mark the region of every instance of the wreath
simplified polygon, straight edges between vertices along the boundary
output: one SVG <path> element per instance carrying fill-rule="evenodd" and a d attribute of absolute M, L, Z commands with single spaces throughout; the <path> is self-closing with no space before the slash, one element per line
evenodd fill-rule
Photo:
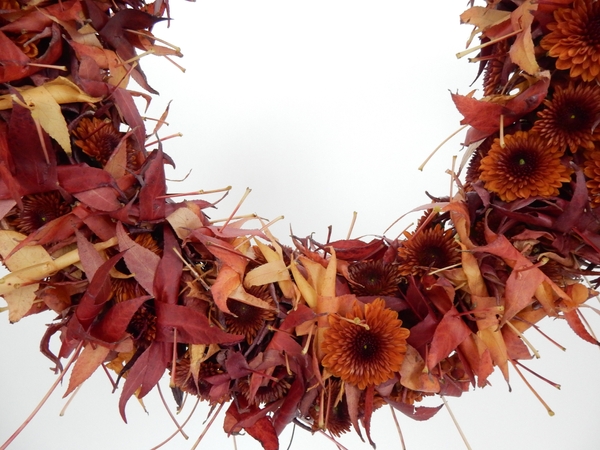
<path fill-rule="evenodd" d="M 537 353 L 523 334 L 547 316 L 563 319 L 580 339 L 599 345 L 579 309 L 596 294 L 600 241 L 600 154 L 595 147 L 600 138 L 600 64 L 597 60 L 599 3 L 591 0 L 499 0 L 465 10 L 460 20 L 474 27 L 468 46 L 483 80 L 483 96 L 451 94 L 465 128 L 465 158 L 453 172 L 454 192 L 415 209 L 422 212 L 414 228 L 394 238 L 325 240 L 292 235 L 289 248 L 270 232 L 271 224 L 257 217 L 237 217 L 235 209 L 225 221 L 213 222 L 208 213 L 215 203 L 169 194 L 164 165 L 174 165 L 158 132 L 168 117 L 168 108 L 150 132 L 133 97 L 150 98 L 155 92 L 140 63 L 140 52 L 161 55 L 171 60 L 181 56 L 180 49 L 154 37 L 152 26 L 169 18 L 169 2 L 104 2 L 92 0 L 34 2 L 3 0 L 0 10 L 0 256 L 9 273 L 0 280 L 0 291 L 10 323 L 50 310 L 55 313 L 40 343 L 41 352 L 54 363 L 58 382 L 70 373 L 65 394 L 71 394 L 97 370 L 104 370 L 120 393 L 119 412 L 124 420 L 130 398 L 142 399 L 168 375 L 176 409 L 192 398 L 209 403 L 214 417 L 223 409 L 226 434 L 248 433 L 267 450 L 279 449 L 279 434 L 292 424 L 314 433 L 326 433 L 333 440 L 352 430 L 374 446 L 371 423 L 374 412 L 385 405 L 416 420 L 427 420 L 440 410 L 447 398 L 486 385 L 496 369 L 509 382 L 509 367 L 525 380 L 526 363 Z M 423 406 L 423 398 L 439 398 L 439 406 Z M 133 79 L 146 93 L 127 89 Z M 59 342 L 59 352 L 52 352 L 50 342 Z M 20 429 L 1 448 L 10 445 Z"/>

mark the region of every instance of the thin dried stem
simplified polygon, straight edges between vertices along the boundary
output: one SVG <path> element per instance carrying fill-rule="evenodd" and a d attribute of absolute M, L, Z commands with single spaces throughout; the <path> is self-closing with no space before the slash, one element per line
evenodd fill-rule
<path fill-rule="evenodd" d="M 192 417 L 196 409 L 200 402 L 200 397 L 196 397 L 196 402 L 193 407 L 185 421 L 183 422 L 181 426 L 185 428 L 186 425 Z M 158 449 L 167 443 L 176 436 L 179 432 L 179 430 L 173 432 L 169 437 L 159 444 L 151 449 L 152 450 L 156 450 Z"/>
<path fill-rule="evenodd" d="M 354 210 L 352 220 L 347 235 L 346 239 L 349 240 L 351 237 L 351 235 L 357 219 L 357 212 L 355 211 Z"/>
<path fill-rule="evenodd" d="M 190 438 L 189 437 L 184 431 L 182 427 L 174 416 L 167 403 L 163 395 L 162 390 L 160 386 L 160 383 L 157 383 L 157 387 L 159 395 L 164 406 L 169 416 L 175 425 L 177 429 L 177 430 L 186 440 Z"/>
<path fill-rule="evenodd" d="M 425 166 L 431 158 L 435 155 L 437 151 L 451 139 L 464 129 L 470 125 L 464 125 L 458 129 L 446 138 L 436 147 L 419 167 L 418 170 L 423 171 L 423 170 Z"/>
<path fill-rule="evenodd" d="M 468 450 L 472 450 L 472 449 L 467 439 L 453 413 L 444 395 L 440 395 L 441 398 L 444 404 L 450 415 L 452 420 L 460 435 L 465 445 Z"/>
<path fill-rule="evenodd" d="M 465 50 L 456 54 L 457 60 L 469 54 L 486 47 L 494 44 L 522 32 L 522 28 L 512 32 L 495 39 L 489 41 L 474 47 Z"/>
<path fill-rule="evenodd" d="M 32 412 L 12 435 L 0 446 L 0 450 L 5 450 L 19 435 L 23 430 L 31 421 L 39 411 L 59 384 L 61 383 L 65 375 L 70 367 L 78 357 L 82 347 L 83 347 L 83 341 L 80 341 L 73 354 L 65 366 L 65 368 L 57 378 L 48 391 Z"/>
<path fill-rule="evenodd" d="M 83 385 L 83 383 L 82 383 L 73 391 L 69 397 L 69 398 L 61 410 L 59 414 L 60 417 L 63 417 L 66 412 L 66 410 L 72 401 Z"/>
<path fill-rule="evenodd" d="M 406 447 L 401 428 L 394 409 L 391 405 L 389 405 L 395 425 L 399 435 L 401 444 L 402 446 L 402 450 L 406 450 Z"/>
<path fill-rule="evenodd" d="M 237 212 L 245 200 L 251 192 L 251 188 L 246 188 L 246 190 L 244 194 L 234 209 L 229 217 L 223 225 L 219 230 L 219 232 L 221 232 L 225 229 Z"/>
<path fill-rule="evenodd" d="M 536 358 L 540 359 L 540 355 L 539 353 L 534 347 L 531 343 L 510 321 L 507 321 L 506 323 L 512 331 L 516 333 L 523 341 L 532 352 Z"/>
<path fill-rule="evenodd" d="M 209 422 L 204 429 L 198 438 L 198 439 L 192 447 L 191 450 L 195 450 L 198 446 L 214 422 L 214 421 L 219 414 L 225 403 L 221 403 L 218 408 L 216 412 L 213 415 Z"/>
<path fill-rule="evenodd" d="M 517 372 L 526 385 L 545 408 L 550 416 L 554 416 L 555 414 L 549 406 L 541 397 L 537 392 L 531 385 L 524 376 L 518 368 L 517 365 L 514 360 L 510 359 L 510 361 Z"/>

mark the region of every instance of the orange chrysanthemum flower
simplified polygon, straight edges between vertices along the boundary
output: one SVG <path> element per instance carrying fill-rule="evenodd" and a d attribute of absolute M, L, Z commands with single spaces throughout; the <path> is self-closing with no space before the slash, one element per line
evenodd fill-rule
<path fill-rule="evenodd" d="M 326 330 L 322 346 L 324 354 L 322 365 L 331 373 L 346 382 L 363 389 L 371 385 L 378 385 L 393 378 L 394 374 L 400 370 L 406 351 L 406 340 L 410 334 L 409 330 L 402 327 L 402 321 L 398 319 L 398 313 L 387 308 L 383 299 L 376 299 L 373 303 L 364 305 L 364 314 L 358 302 L 354 305 L 352 312 L 347 314 L 346 319 L 334 314 L 329 316 L 329 322 L 330 328 Z"/>
<path fill-rule="evenodd" d="M 548 29 L 552 31 L 541 40 L 541 47 L 546 50 L 551 57 L 557 58 L 555 65 L 558 70 L 569 70 L 572 78 L 580 77 L 585 81 L 600 80 L 600 3 L 592 0 L 576 0 L 570 8 L 557 9 L 554 13 L 555 22 L 548 25 Z"/>
<path fill-rule="evenodd" d="M 436 224 L 436 227 L 423 229 L 414 233 L 404 233 L 408 240 L 402 241 L 402 246 L 398 248 L 398 255 L 401 262 L 399 266 L 399 273 L 404 276 L 412 275 L 419 276 L 433 269 L 439 269 L 457 264 L 461 261 L 459 247 L 454 238 L 453 230 L 444 230 L 441 224 Z"/>
<path fill-rule="evenodd" d="M 15 208 L 11 213 L 7 214 L 7 219 L 12 226 L 18 231 L 24 234 L 30 234 L 49 222 L 70 212 L 71 208 L 64 200 L 58 191 L 52 191 L 50 192 L 27 195 L 23 197 L 22 202 L 23 208 L 19 210 Z"/>
<path fill-rule="evenodd" d="M 596 128 L 600 120 L 600 87 L 590 84 L 577 84 L 576 86 L 570 85 L 565 89 L 557 86 L 552 98 L 544 102 L 546 108 L 538 113 L 539 119 L 535 124 L 532 131 L 539 132 L 540 137 L 547 140 L 548 144 L 558 146 L 562 150 L 568 146 L 571 152 L 576 152 L 579 146 L 588 149 L 594 149 L 594 141 L 600 140 L 600 129 Z"/>
<path fill-rule="evenodd" d="M 240 334 L 245 335 L 247 344 L 251 344 L 257 334 L 266 322 L 271 321 L 276 317 L 273 311 L 257 307 L 232 299 L 227 299 L 227 307 L 234 315 L 228 314 L 224 314 L 225 323 L 228 331 L 233 334 Z M 248 289 L 248 293 L 267 302 L 274 307 L 274 303 L 268 291 L 268 285 L 263 286 L 254 286 Z"/>
<path fill-rule="evenodd" d="M 590 203 L 593 208 L 600 206 L 600 151 L 585 152 L 586 159 L 584 165 L 584 174 L 588 179 L 586 183 L 587 186 Z"/>
<path fill-rule="evenodd" d="M 528 198 L 534 196 L 553 196 L 557 195 L 562 184 L 569 181 L 572 170 L 561 163 L 562 152 L 557 145 L 550 145 L 537 134 L 519 131 L 512 135 L 508 135 L 504 138 L 505 146 L 501 146 L 499 139 L 495 140 L 487 156 L 481 160 L 480 168 L 481 170 L 480 179 L 484 181 L 486 189 L 496 193 L 504 201 L 512 201 L 518 198 Z"/>
<path fill-rule="evenodd" d="M 358 296 L 394 296 L 398 290 L 398 284 L 401 278 L 395 265 L 385 263 L 380 260 L 375 261 L 367 261 L 354 263 L 349 266 L 348 271 L 348 275 L 351 282 L 350 286 L 354 294 Z"/>

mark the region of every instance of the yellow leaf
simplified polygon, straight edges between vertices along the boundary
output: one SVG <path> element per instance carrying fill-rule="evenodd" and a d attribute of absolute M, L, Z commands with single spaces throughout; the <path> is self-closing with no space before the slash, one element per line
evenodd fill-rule
<path fill-rule="evenodd" d="M 534 45 L 531 32 L 531 26 L 534 18 L 533 13 L 537 10 L 538 4 L 533 4 L 531 0 L 527 0 L 511 13 L 511 22 L 514 29 L 517 30 L 521 29 L 523 31 L 518 34 L 513 44 L 510 49 L 509 54 L 512 61 L 528 74 L 533 75 L 539 72 L 539 67 L 535 56 Z"/>
<path fill-rule="evenodd" d="M 287 268 L 283 260 L 277 260 L 275 261 L 266 263 L 261 265 L 247 273 L 244 279 L 244 285 L 247 287 L 256 286 L 260 286 L 271 283 L 282 281 L 291 281 L 291 279 Z"/>
<path fill-rule="evenodd" d="M 25 240 L 27 236 L 16 231 L 4 230 L 0 230 L 0 253 L 5 264 L 10 271 L 16 271 L 32 265 L 44 262 L 51 262 L 52 259 L 48 252 L 40 245 L 32 245 L 23 247 L 9 257 L 8 256 L 21 241 Z"/>
<path fill-rule="evenodd" d="M 3 295 L 3 297 L 8 306 L 10 324 L 18 321 L 30 310 L 34 303 L 36 296 L 35 292 L 39 289 L 39 284 L 36 283 L 23 286 L 18 289 Z"/>
<path fill-rule="evenodd" d="M 189 206 L 185 208 L 178 208 L 166 218 L 179 238 L 181 239 L 185 239 L 189 236 L 190 232 L 202 226 L 202 222 L 196 213 L 190 209 Z"/>

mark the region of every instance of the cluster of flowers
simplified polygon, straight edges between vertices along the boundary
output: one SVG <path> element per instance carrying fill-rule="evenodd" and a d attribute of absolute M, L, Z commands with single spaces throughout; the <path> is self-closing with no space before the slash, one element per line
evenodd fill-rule
<path fill-rule="evenodd" d="M 598 344 L 585 327 L 577 307 L 595 294 L 583 281 L 600 262 L 600 221 L 594 208 L 600 204 L 600 132 L 596 129 L 600 119 L 600 2 L 589 0 L 490 0 L 486 7 L 472 6 L 461 17 L 481 40 L 477 57 L 484 80 L 484 99 L 452 95 L 467 131 L 466 179 L 452 198 L 440 198 L 427 205 L 415 229 L 398 239 L 346 240 L 324 243 L 293 237 L 294 249 L 281 245 L 265 226 L 247 229 L 248 219 L 233 219 L 217 226 L 204 212 L 213 205 L 203 200 L 175 201 L 167 195 L 164 165 L 172 163 L 159 143 L 148 143 L 163 121 L 148 135 L 132 96 L 141 94 L 126 89 L 129 78 L 153 94 L 138 61 L 137 50 L 170 57 L 181 56 L 178 48 L 159 44 L 149 29 L 168 12 L 168 2 L 73 0 L 48 2 L 0 0 L 0 219 L 0 256 L 10 272 L 0 283 L 10 322 L 50 309 L 57 314 L 42 340 L 42 351 L 62 372 L 64 358 L 74 363 L 67 392 L 71 392 L 104 364 L 124 379 L 120 401 L 121 416 L 131 396 L 144 397 L 167 372 L 177 403 L 189 394 L 217 406 L 229 403 L 224 424 L 226 433 L 248 432 L 267 449 L 278 449 L 278 434 L 292 421 L 312 431 L 325 430 L 334 436 L 362 427 L 369 442 L 372 412 L 385 403 L 418 420 L 430 418 L 440 407 L 418 406 L 424 396 L 460 395 L 474 386 L 483 387 L 496 367 L 508 381 L 510 368 L 533 356 L 520 334 L 547 316 L 563 318 L 582 339 Z M 53 355 L 48 342 L 59 334 L 61 351 Z"/>

